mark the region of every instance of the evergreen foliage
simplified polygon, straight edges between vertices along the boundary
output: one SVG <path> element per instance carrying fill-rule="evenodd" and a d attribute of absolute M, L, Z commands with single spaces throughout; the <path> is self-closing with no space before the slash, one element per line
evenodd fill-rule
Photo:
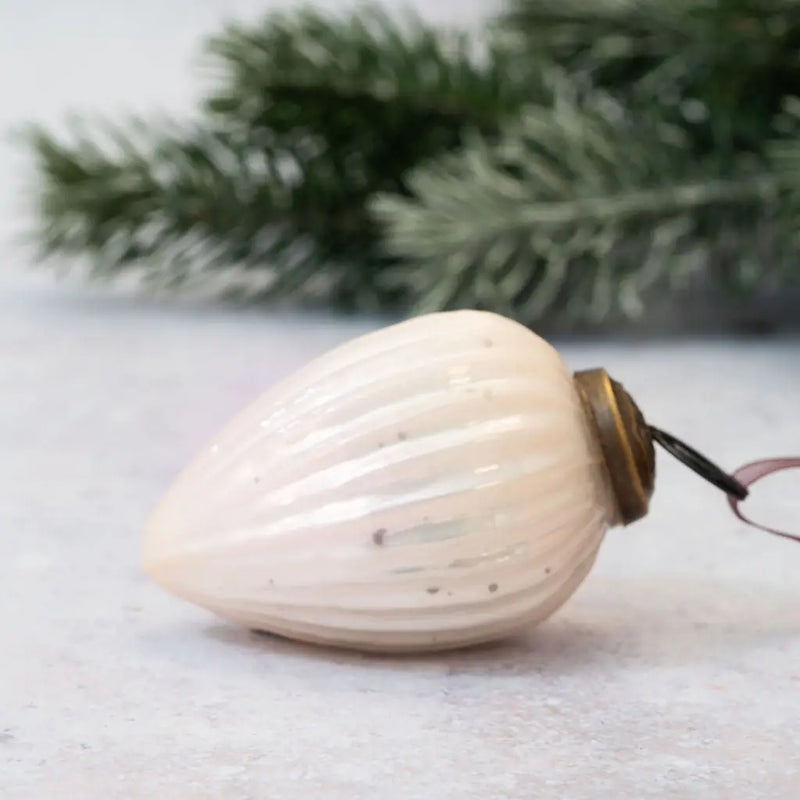
<path fill-rule="evenodd" d="M 245 294 L 404 313 L 468 306 L 496 310 L 531 324 L 548 316 L 593 323 L 614 314 L 641 315 L 654 292 L 685 290 L 697 275 L 738 297 L 800 279 L 796 232 L 800 198 L 800 0 L 511 0 L 481 36 L 431 26 L 410 13 L 398 18 L 368 5 L 338 17 L 307 8 L 267 15 L 259 24 L 229 26 L 204 45 L 212 85 L 193 122 L 84 122 L 65 140 L 36 125 L 27 130 L 38 173 L 35 235 L 42 257 L 89 256 L 93 276 L 110 278 L 133 269 L 157 288 L 220 279 L 233 268 L 247 277 Z"/>

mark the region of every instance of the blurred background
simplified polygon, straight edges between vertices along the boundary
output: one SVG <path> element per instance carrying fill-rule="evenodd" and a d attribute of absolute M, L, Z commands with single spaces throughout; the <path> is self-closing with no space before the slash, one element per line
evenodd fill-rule
<path fill-rule="evenodd" d="M 14 263 L 44 262 L 49 275 L 68 273 L 87 284 L 135 287 L 140 296 L 187 297 L 396 316 L 454 307 L 490 308 L 546 330 L 770 331 L 798 323 L 797 213 L 800 200 L 797 75 L 798 7 L 794 0 L 701 0 L 678 4 L 622 0 L 402 3 L 167 2 L 140 5 L 37 2 L 5 10 L 0 55 L 5 76 L 0 124 L 14 135 L 2 145 L 2 232 L 26 243 Z"/>

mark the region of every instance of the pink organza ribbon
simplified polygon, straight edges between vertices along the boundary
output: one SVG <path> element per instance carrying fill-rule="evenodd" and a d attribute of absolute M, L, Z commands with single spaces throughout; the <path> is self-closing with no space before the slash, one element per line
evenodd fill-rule
<path fill-rule="evenodd" d="M 732 476 L 742 484 L 747 487 L 764 477 L 787 469 L 800 468 L 800 458 L 775 458 L 750 463 L 739 468 Z M 732 495 L 728 495 L 728 501 L 733 511 L 738 518 L 747 524 L 764 531 L 787 539 L 800 542 L 800 534 L 793 534 L 778 530 L 755 522 L 744 515 L 740 509 L 741 501 Z"/>

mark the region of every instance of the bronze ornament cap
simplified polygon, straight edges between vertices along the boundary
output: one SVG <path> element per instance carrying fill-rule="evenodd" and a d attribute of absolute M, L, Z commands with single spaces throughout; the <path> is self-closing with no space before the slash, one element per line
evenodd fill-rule
<path fill-rule="evenodd" d="M 654 489 L 655 475 L 655 449 L 651 430 L 638 407 L 621 384 L 612 379 L 603 368 L 575 372 L 574 377 L 576 387 L 584 404 L 588 418 L 600 444 L 617 508 L 617 523 L 627 525 L 646 516 Z"/>

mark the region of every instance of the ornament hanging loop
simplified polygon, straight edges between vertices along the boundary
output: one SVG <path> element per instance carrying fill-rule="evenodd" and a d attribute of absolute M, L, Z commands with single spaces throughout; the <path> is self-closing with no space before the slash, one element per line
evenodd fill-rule
<path fill-rule="evenodd" d="M 731 501 L 740 502 L 748 498 L 747 480 L 728 473 L 678 438 L 648 423 L 635 403 L 622 385 L 612 379 L 603 368 L 575 372 L 574 376 L 577 387 L 600 444 L 617 507 L 618 521 L 626 525 L 646 515 L 654 486 L 655 468 L 654 443 L 658 445 L 705 480 L 723 491 Z"/>
<path fill-rule="evenodd" d="M 723 470 L 704 456 L 674 436 L 650 425 L 650 432 L 653 440 L 681 462 L 707 481 L 719 488 L 729 496 L 741 501 L 747 498 L 749 491 L 745 485 L 734 477 Z"/>

